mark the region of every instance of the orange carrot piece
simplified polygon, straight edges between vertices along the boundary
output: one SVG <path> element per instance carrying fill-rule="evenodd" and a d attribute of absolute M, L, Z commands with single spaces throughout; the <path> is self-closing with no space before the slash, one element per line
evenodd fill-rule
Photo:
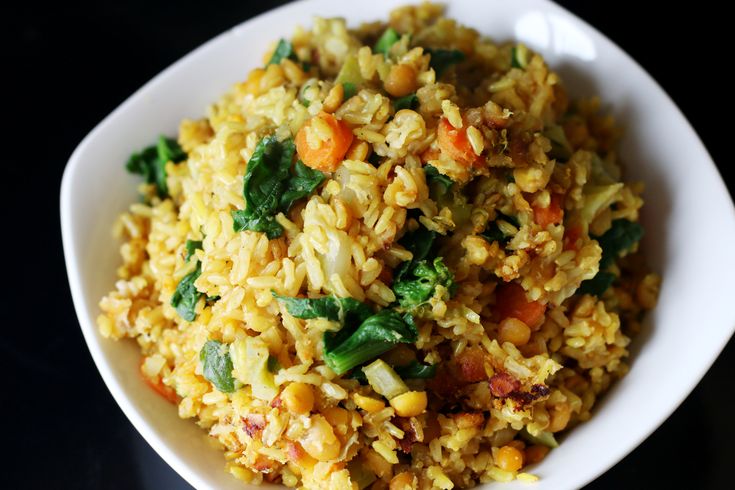
<path fill-rule="evenodd" d="M 466 167 L 477 166 L 483 161 L 474 151 L 467 136 L 467 130 L 466 126 L 460 129 L 455 128 L 444 116 L 440 121 L 437 130 L 437 140 L 441 150 L 458 163 Z"/>
<path fill-rule="evenodd" d="M 148 377 L 142 374 L 142 376 L 147 385 L 151 388 L 158 394 L 168 401 L 173 404 L 177 404 L 179 399 L 174 389 L 164 384 L 162 380 L 158 377 L 155 381 Z"/>
<path fill-rule="evenodd" d="M 533 208 L 535 221 L 544 229 L 551 224 L 559 224 L 562 222 L 564 213 L 562 208 L 563 196 L 562 194 L 552 193 L 550 203 L 548 207 L 544 208 L 534 206 Z"/>
<path fill-rule="evenodd" d="M 328 125 L 332 136 L 321 142 L 317 148 L 312 148 L 307 141 L 307 129 L 313 124 L 313 119 L 306 122 L 298 132 L 296 136 L 296 144 L 298 156 L 307 167 L 326 172 L 331 172 L 335 171 L 344 158 L 352 143 L 354 137 L 349 125 L 329 113 L 321 112 L 314 117 L 320 119 Z"/>
<path fill-rule="evenodd" d="M 498 322 L 508 318 L 515 318 L 522 321 L 531 328 L 538 327 L 542 321 L 546 310 L 546 306 L 538 301 L 529 301 L 526 296 L 526 292 L 520 284 L 513 282 L 500 285 L 496 290 L 496 304 L 495 309 L 499 316 Z"/>

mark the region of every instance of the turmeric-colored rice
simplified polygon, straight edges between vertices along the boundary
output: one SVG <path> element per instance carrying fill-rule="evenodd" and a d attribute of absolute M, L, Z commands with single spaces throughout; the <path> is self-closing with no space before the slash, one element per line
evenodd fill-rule
<path fill-rule="evenodd" d="M 264 62 L 208 109 L 207 118 L 182 121 L 177 138 L 186 158 L 164 162 L 165 189 L 153 183 L 141 185 L 146 204 L 132 204 L 114 226 L 123 241 L 117 287 L 100 301 L 99 329 L 106 338 L 134 338 L 142 348 L 141 379 L 177 406 L 181 418 L 191 418 L 223 447 L 226 470 L 244 482 L 273 482 L 306 489 L 463 488 L 490 481 L 535 480 L 533 468 L 557 442 L 556 436 L 591 418 L 596 401 L 627 369 L 628 345 L 646 310 L 654 308 L 661 278 L 647 270 L 638 248 L 642 183 L 624 181 L 615 150 L 620 131 L 596 99 L 570 101 L 560 80 L 539 55 L 511 42 L 498 44 L 444 16 L 442 6 L 426 4 L 393 10 L 388 20 L 348 30 L 344 20 L 315 18 L 311 30 L 300 29 L 266 56 Z M 325 339 L 360 326 L 326 316 L 298 318 L 286 299 L 328 297 L 356 299 L 372 313 L 392 309 L 416 335 L 412 342 L 396 341 L 389 348 L 338 375 Z M 308 194 L 268 211 L 244 183 L 265 140 L 282 149 L 295 140 L 293 162 L 319 182 Z M 424 367 L 424 375 L 396 380 L 390 395 L 372 379 L 368 365 L 385 373 L 405 373 L 407 365 Z M 415 236 L 433 237 L 434 245 L 425 257 L 415 256 L 423 244 L 409 241 Z M 171 304 L 192 299 L 188 312 Z M 418 301 L 414 292 L 425 286 L 430 293 Z M 294 184 L 295 166 L 282 182 Z"/>

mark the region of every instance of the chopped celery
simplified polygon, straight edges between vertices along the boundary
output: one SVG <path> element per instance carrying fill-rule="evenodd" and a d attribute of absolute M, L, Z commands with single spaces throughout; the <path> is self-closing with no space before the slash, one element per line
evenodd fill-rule
<path fill-rule="evenodd" d="M 379 359 L 368 365 L 362 368 L 369 384 L 377 393 L 385 397 L 389 400 L 393 398 L 409 391 L 408 387 L 398 375 L 385 361 Z"/>

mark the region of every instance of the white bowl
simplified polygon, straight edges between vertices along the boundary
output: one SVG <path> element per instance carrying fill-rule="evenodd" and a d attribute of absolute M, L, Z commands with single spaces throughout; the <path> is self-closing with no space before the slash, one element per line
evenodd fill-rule
<path fill-rule="evenodd" d="M 581 487 L 620 460 L 661 424 L 686 397 L 714 361 L 735 328 L 732 281 L 735 276 L 735 214 L 730 197 L 705 147 L 674 103 L 640 66 L 603 35 L 559 6 L 545 1 L 466 0 L 451 2 L 447 14 L 497 40 L 518 39 L 544 55 L 552 67 L 559 71 L 573 96 L 600 94 L 626 129 L 621 151 L 630 178 L 647 182 L 643 217 L 646 233 L 644 248 L 653 267 L 664 276 L 659 305 L 649 316 L 644 332 L 634 340 L 631 371 L 600 403 L 592 419 L 573 430 L 533 472 L 541 476 L 535 490 Z M 408 0 L 371 0 L 367 2 L 318 0 L 289 4 L 248 21 L 210 41 L 165 70 L 127 100 L 95 128 L 78 147 L 68 162 L 61 189 L 61 214 L 64 250 L 74 303 L 87 344 L 103 378 L 120 407 L 143 437 L 178 473 L 196 488 L 243 489 L 243 485 L 224 471 L 224 457 L 191 420 L 179 420 L 175 409 L 143 384 L 138 373 L 139 350 L 134 342 L 118 342 L 102 339 L 95 324 L 99 300 L 114 284 L 119 245 L 111 237 L 110 229 L 115 217 L 136 199 L 137 177 L 128 175 L 123 166 L 130 152 L 149 144 L 158 134 L 174 134 L 181 118 L 201 116 L 206 106 L 261 62 L 261 56 L 270 41 L 290 35 L 297 24 L 309 25 L 313 15 L 346 17 L 353 26 L 362 21 L 385 19 L 390 9 Z M 501 488 L 522 488 L 522 483 L 512 483 Z"/>

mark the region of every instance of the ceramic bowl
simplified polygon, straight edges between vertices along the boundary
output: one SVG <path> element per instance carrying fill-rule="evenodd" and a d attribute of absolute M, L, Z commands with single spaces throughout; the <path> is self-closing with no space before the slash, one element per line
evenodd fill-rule
<path fill-rule="evenodd" d="M 614 465 L 659 426 L 686 397 L 709 368 L 733 332 L 735 321 L 732 283 L 735 276 L 735 211 L 724 184 L 700 139 L 671 99 L 636 62 L 598 31 L 555 4 L 544 1 L 464 0 L 449 2 L 448 15 L 497 40 L 519 40 L 540 53 L 561 76 L 573 97 L 599 94 L 625 128 L 620 154 L 627 167 L 627 178 L 644 180 L 646 188 L 642 220 L 647 231 L 643 246 L 653 268 L 664 276 L 659 305 L 648 317 L 643 332 L 633 340 L 630 373 L 614 385 L 596 409 L 592 419 L 571 431 L 548 457 L 531 471 L 540 477 L 535 490 L 580 487 Z M 202 116 L 207 105 L 261 63 L 262 54 L 272 40 L 289 36 L 297 25 L 309 25 L 314 15 L 346 17 L 352 26 L 362 21 L 385 19 L 390 9 L 407 0 L 372 0 L 365 2 L 314 0 L 293 3 L 253 18 L 213 39 L 172 65 L 144 86 L 107 117 L 81 142 L 67 164 L 61 191 L 61 217 L 65 257 L 75 308 L 90 352 L 110 392 L 135 427 L 168 464 L 196 488 L 243 489 L 243 484 L 224 471 L 224 457 L 191 420 L 179 420 L 176 409 L 144 385 L 138 372 L 139 350 L 133 341 L 115 342 L 101 338 L 95 323 L 99 299 L 113 287 L 119 247 L 110 232 L 115 217 L 136 199 L 137 178 L 126 173 L 123 165 L 131 151 L 145 146 L 157 134 L 174 134 L 181 118 Z M 508 490 L 526 487 L 518 481 L 501 487 Z"/>

